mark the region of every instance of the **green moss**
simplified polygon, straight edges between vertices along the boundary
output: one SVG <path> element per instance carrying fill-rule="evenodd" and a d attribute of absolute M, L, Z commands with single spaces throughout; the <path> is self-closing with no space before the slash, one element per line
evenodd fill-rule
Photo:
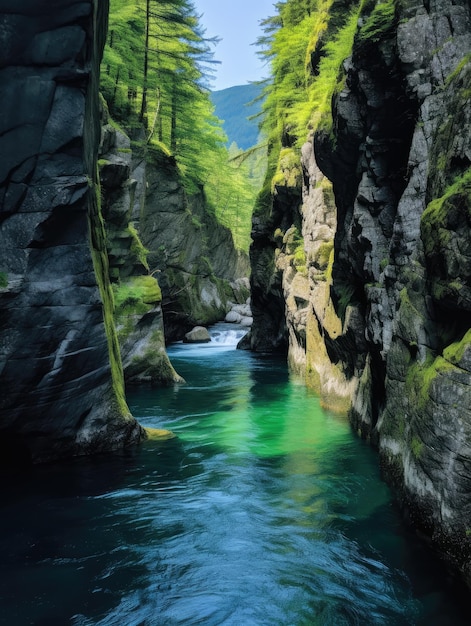
<path fill-rule="evenodd" d="M 413 455 L 415 459 L 419 459 L 421 456 L 423 451 L 424 445 L 422 441 L 416 436 L 413 436 L 410 442 L 410 447 L 412 454 Z"/>
<path fill-rule="evenodd" d="M 197 216 L 193 215 L 191 217 L 191 222 L 194 227 L 198 230 L 202 228 L 203 227 L 203 223 L 201 221 Z"/>
<path fill-rule="evenodd" d="M 291 148 L 284 148 L 280 153 L 277 170 L 273 178 L 272 183 L 273 189 L 277 186 L 283 186 L 293 188 L 300 188 L 302 185 L 302 169 L 300 159 L 300 154 L 295 150 Z"/>
<path fill-rule="evenodd" d="M 146 275 L 132 277 L 121 284 L 117 285 L 113 285 L 114 299 L 117 317 L 124 315 L 137 314 L 144 314 L 151 310 L 157 303 L 161 302 L 162 296 L 159 284 L 153 276 Z"/>
<path fill-rule="evenodd" d="M 448 187 L 440 197 L 436 198 L 429 203 L 421 218 L 421 234 L 425 252 L 428 255 L 438 251 L 442 248 L 446 247 L 450 244 L 451 236 L 451 232 L 449 226 L 449 215 L 457 210 L 459 206 L 465 206 L 467 217 L 471 217 L 471 167 L 468 170 L 458 177 Z"/>
<path fill-rule="evenodd" d="M 458 78 L 461 72 L 467 64 L 471 63 L 471 53 L 466 54 L 457 66 L 447 77 L 445 84 L 447 86 L 453 81 Z"/>
<path fill-rule="evenodd" d="M 2 271 L 0 271 L 0 288 L 6 288 L 8 285 L 8 277 L 6 273 Z"/>
<path fill-rule="evenodd" d="M 129 415 L 129 410 L 125 399 L 124 378 L 120 350 L 113 316 L 114 306 L 113 294 L 109 279 L 109 265 L 106 250 L 106 240 L 104 224 L 101 209 L 101 195 L 98 183 L 96 183 L 90 194 L 89 211 L 90 236 L 92 257 L 96 278 L 100 293 L 103 306 L 103 317 L 108 346 L 112 385 L 113 390 L 118 409 L 121 415 Z"/>
<path fill-rule="evenodd" d="M 408 397 L 411 398 L 420 410 L 424 409 L 430 398 L 430 388 L 434 380 L 439 376 L 454 369 L 454 366 L 447 360 L 441 356 L 434 358 L 430 353 L 424 364 L 414 362 L 409 367 L 406 378 L 406 388 Z"/>
<path fill-rule="evenodd" d="M 131 248 L 130 246 L 131 253 L 135 255 L 139 262 L 143 265 L 146 270 L 149 270 L 149 264 L 148 266 L 147 256 L 149 252 L 144 246 L 141 241 L 137 230 L 132 222 L 128 226 L 127 231 L 132 239 Z"/>
<path fill-rule="evenodd" d="M 332 255 L 333 247 L 333 241 L 327 241 L 329 242 L 324 242 L 320 245 L 317 253 L 315 259 L 316 264 L 318 265 L 319 269 L 323 270 L 327 270 Z"/>
<path fill-rule="evenodd" d="M 332 248 L 329 256 L 329 260 L 325 271 L 323 276 L 324 280 L 330 284 L 332 284 L 332 280 L 333 268 L 335 256 L 335 250 L 332 244 Z"/>
<path fill-rule="evenodd" d="M 466 350 L 471 346 L 471 330 L 469 330 L 460 341 L 455 342 L 444 349 L 443 353 L 443 357 L 448 361 L 453 364 L 459 366 L 459 365 L 463 358 Z"/>

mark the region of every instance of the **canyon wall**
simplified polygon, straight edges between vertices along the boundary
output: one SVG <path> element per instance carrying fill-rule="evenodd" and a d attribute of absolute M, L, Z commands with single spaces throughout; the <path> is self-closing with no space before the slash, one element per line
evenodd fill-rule
<path fill-rule="evenodd" d="M 354 429 L 378 448 L 382 468 L 409 520 L 471 584 L 471 360 L 470 288 L 471 144 L 471 27 L 469 3 L 464 0 L 403 1 L 399 3 L 368 4 L 361 16 L 350 57 L 343 63 L 343 81 L 332 102 L 332 127 L 311 134 L 303 149 L 297 177 L 285 169 L 273 188 L 273 205 L 268 217 L 254 219 L 254 242 L 252 250 L 254 327 L 251 340 L 253 349 L 266 349 L 265 333 L 271 333 L 277 344 L 287 342 L 290 365 L 316 389 L 326 407 L 348 411 Z M 277 301 L 268 312 L 260 285 L 268 285 Z"/>
<path fill-rule="evenodd" d="M 22 3 L 3 1 L 0 22 L 1 55 L 0 60 L 1 125 L 0 214 L 0 437 L 3 458 L 39 461 L 121 447 L 143 437 L 142 430 L 130 414 L 125 401 L 121 361 L 112 318 L 113 306 L 108 274 L 108 263 L 96 170 L 96 158 L 100 136 L 98 101 L 99 63 L 106 33 L 108 5 L 107 1 L 31 0 Z"/>

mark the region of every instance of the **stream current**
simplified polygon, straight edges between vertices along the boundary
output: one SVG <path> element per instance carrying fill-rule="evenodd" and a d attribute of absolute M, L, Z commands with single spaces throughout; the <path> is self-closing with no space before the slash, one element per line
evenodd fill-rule
<path fill-rule="evenodd" d="M 346 420 L 321 409 L 317 397 L 289 374 L 283 361 L 234 349 L 242 331 L 220 324 L 212 329 L 213 342 L 197 346 L 178 344 L 169 348 L 170 359 L 187 384 L 173 388 L 135 391 L 127 396 L 131 410 L 144 426 L 171 429 L 178 437 L 168 442 L 147 442 L 137 450 L 102 458 L 84 459 L 38 468 L 31 475 L 4 477 L 0 526 L 0 624 L 11 626 L 196 626 L 287 626 L 400 625 L 461 626 L 470 623 L 463 599 L 429 551 L 403 527 L 387 486 L 380 479 L 376 453 L 353 434 Z"/>

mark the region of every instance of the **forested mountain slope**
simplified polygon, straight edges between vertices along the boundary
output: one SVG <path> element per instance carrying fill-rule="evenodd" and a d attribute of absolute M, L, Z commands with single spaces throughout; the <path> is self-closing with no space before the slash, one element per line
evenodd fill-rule
<path fill-rule="evenodd" d="M 229 147 L 234 141 L 241 150 L 246 150 L 256 145 L 259 138 L 259 118 L 249 119 L 254 116 L 258 116 L 261 110 L 261 95 L 263 86 L 255 84 L 249 84 L 231 87 L 211 93 L 211 99 L 215 107 L 215 114 L 223 123 L 224 132 L 227 136 Z"/>
<path fill-rule="evenodd" d="M 265 24 L 264 53 L 272 64 L 273 82 L 267 94 L 265 131 L 269 138 L 269 171 L 254 214 L 251 252 L 254 325 L 249 344 L 254 350 L 286 350 L 290 363 L 320 395 L 326 407 L 349 412 L 354 429 L 378 447 L 384 473 L 409 519 L 471 583 L 471 368 L 470 364 L 471 202 L 471 61 L 470 4 L 464 0 L 401 1 L 287 0 Z"/>

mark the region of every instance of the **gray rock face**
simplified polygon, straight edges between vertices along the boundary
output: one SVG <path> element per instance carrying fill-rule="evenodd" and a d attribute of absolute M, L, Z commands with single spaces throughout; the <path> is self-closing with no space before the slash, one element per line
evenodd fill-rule
<path fill-rule="evenodd" d="M 315 137 L 316 157 L 321 167 L 333 182 L 338 211 L 333 272 L 333 298 L 358 312 L 354 342 L 338 337 L 336 357 L 347 364 L 353 355 L 357 366 L 352 370 L 358 382 L 351 414 L 355 428 L 379 447 L 384 472 L 413 523 L 459 568 L 471 585 L 471 547 L 468 529 L 471 517 L 471 414 L 471 379 L 469 367 L 470 201 L 469 169 L 471 164 L 470 120 L 471 102 L 469 97 L 471 33 L 469 2 L 445 0 L 431 3 L 404 2 L 399 6 L 398 27 L 378 43 L 369 42 L 367 50 L 356 47 L 347 69 L 346 87 L 336 101 L 336 147 L 321 135 Z"/>
<path fill-rule="evenodd" d="M 470 291 L 471 269 L 471 92 L 471 27 L 470 4 L 465 0 L 407 1 L 396 4 L 396 16 L 379 38 L 356 39 L 351 58 L 345 62 L 345 86 L 335 99 L 333 110 L 335 140 L 320 131 L 302 148 L 303 190 L 277 189 L 272 210 L 255 217 L 251 255 L 254 322 L 250 339 L 252 349 L 270 349 L 286 341 L 291 368 L 303 374 L 328 408 L 348 410 L 355 430 L 378 447 L 383 472 L 411 522 L 471 584 L 471 370 Z M 295 245 L 297 235 L 302 234 L 302 247 Z M 332 182 L 333 192 L 323 174 Z"/>
<path fill-rule="evenodd" d="M 0 20 L 2 55 L 0 67 L 0 95 L 2 102 L 0 121 L 1 162 L 0 171 L 0 348 L 0 437 L 35 461 L 115 448 L 140 438 L 143 432 L 128 411 L 124 399 L 119 357 L 110 357 L 117 342 L 110 321 L 110 303 L 106 304 L 107 284 L 103 230 L 100 226 L 94 175 L 98 142 L 98 66 L 106 28 L 108 3 L 36 0 L 19 3 L 4 0 Z M 101 295 L 96 275 L 98 271 Z"/>
<path fill-rule="evenodd" d="M 184 381 L 175 371 L 166 353 L 161 302 L 161 291 L 156 277 L 150 275 L 145 252 L 137 231 L 138 221 L 134 220 L 134 207 L 145 203 L 146 167 L 142 165 L 142 158 L 134 158 L 130 138 L 110 125 L 107 107 L 102 103 L 102 130 L 99 165 L 102 195 L 102 210 L 105 223 L 110 276 L 115 297 L 114 319 L 117 329 L 126 386 L 149 384 L 153 386 L 168 385 Z"/>
<path fill-rule="evenodd" d="M 247 287 L 240 279 L 250 274 L 248 259 L 234 248 L 232 236 L 228 229 L 220 225 L 208 211 L 202 194 L 188 195 L 184 190 L 180 176 L 171 159 L 159 154 L 159 162 L 147 168 L 148 187 L 145 204 L 141 210 L 139 229 L 143 243 L 149 251 L 149 264 L 151 271 L 157 271 L 162 292 L 162 306 L 165 323 L 166 341 L 180 340 L 195 325 L 208 325 L 224 319 L 230 301 L 244 302 L 248 295 Z"/>

